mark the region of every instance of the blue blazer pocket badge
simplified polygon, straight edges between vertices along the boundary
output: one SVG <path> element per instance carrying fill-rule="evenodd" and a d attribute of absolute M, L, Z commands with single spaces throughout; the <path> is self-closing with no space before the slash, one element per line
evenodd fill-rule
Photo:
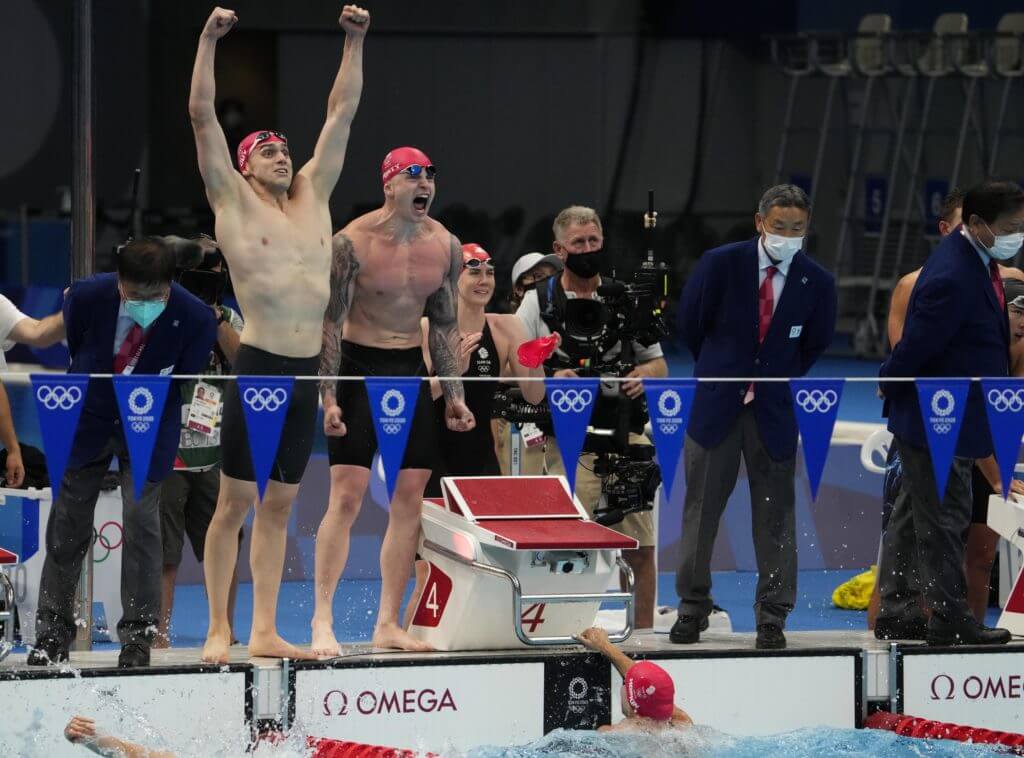
<path fill-rule="evenodd" d="M 789 339 L 794 339 L 800 337 L 802 330 L 802 325 L 797 325 L 791 327 L 789 334 Z"/>

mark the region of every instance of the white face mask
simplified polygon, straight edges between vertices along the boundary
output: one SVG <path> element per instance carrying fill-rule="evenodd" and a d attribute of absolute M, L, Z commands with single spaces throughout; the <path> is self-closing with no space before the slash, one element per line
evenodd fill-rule
<path fill-rule="evenodd" d="M 768 255 L 773 259 L 780 262 L 785 262 L 792 258 L 795 254 L 801 250 L 804 242 L 804 237 L 787 237 L 765 232 L 764 247 Z"/>
<path fill-rule="evenodd" d="M 993 234 L 994 240 L 993 245 L 987 249 L 989 254 L 994 258 L 998 260 L 1007 260 L 1014 257 L 1024 243 L 1024 233 L 1019 233 L 1000 235 Z M 986 223 L 986 227 L 991 233 L 991 229 Z"/>

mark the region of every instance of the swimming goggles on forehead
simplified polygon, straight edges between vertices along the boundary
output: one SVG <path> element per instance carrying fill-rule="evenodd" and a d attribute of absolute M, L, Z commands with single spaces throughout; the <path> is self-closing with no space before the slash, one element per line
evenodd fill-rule
<path fill-rule="evenodd" d="M 494 271 L 495 267 L 492 261 L 488 260 L 483 260 L 476 258 L 471 258 L 464 261 L 464 268 L 474 271 L 483 270 L 490 272 Z"/>
<path fill-rule="evenodd" d="M 405 173 L 414 178 L 419 178 L 423 173 L 428 180 L 433 180 L 436 175 L 436 169 L 434 165 L 429 165 L 425 166 L 418 164 L 411 164 L 401 171 L 401 173 Z"/>
<path fill-rule="evenodd" d="M 258 144 L 272 138 L 276 138 L 286 143 L 287 143 L 287 139 L 284 134 L 278 131 L 269 130 L 263 131 L 257 134 L 253 144 Z"/>

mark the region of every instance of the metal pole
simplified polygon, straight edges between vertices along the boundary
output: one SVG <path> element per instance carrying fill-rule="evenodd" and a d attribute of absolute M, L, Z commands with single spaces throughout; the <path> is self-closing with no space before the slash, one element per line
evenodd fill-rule
<path fill-rule="evenodd" d="M 850 224 L 850 220 L 853 210 L 853 198 L 856 191 L 856 179 L 860 173 L 859 168 L 861 155 L 868 118 L 875 77 L 868 77 L 865 86 L 861 116 L 859 120 L 848 174 L 846 194 L 843 213 L 833 269 L 835 275 L 840 276 L 843 255 Z"/>
<path fill-rule="evenodd" d="M 962 162 L 962 157 L 964 149 L 968 126 L 974 105 L 974 97 L 978 79 L 972 77 L 968 85 L 966 99 L 965 107 L 962 118 L 959 132 L 953 167 L 950 180 L 950 187 L 953 188 L 957 186 Z"/>
<path fill-rule="evenodd" d="M 76 0 L 74 11 L 74 59 L 72 69 L 74 123 L 73 127 L 72 242 L 71 276 L 74 281 L 89 276 L 94 272 L 95 245 L 95 215 L 93 153 L 93 125 L 94 101 L 92 84 L 93 72 L 93 47 L 92 0 Z"/>
<path fill-rule="evenodd" d="M 993 136 L 993 142 L 992 149 L 988 166 L 988 178 L 994 176 L 1000 148 L 1000 139 L 1008 103 L 1011 85 L 1014 80 L 1010 78 L 1005 79 Z"/>
<path fill-rule="evenodd" d="M 778 150 L 777 160 L 775 172 L 774 184 L 779 184 L 782 180 L 782 176 L 789 131 L 791 127 L 791 123 L 798 85 L 799 77 L 795 76 L 791 76 L 790 85 L 787 98 L 780 144 Z"/>
<path fill-rule="evenodd" d="M 835 92 L 839 81 L 838 77 L 832 77 L 829 82 L 826 99 L 823 122 L 819 136 L 811 182 L 810 201 L 812 213 L 815 205 L 822 165 L 824 159 L 826 146 L 828 139 L 834 101 Z"/>

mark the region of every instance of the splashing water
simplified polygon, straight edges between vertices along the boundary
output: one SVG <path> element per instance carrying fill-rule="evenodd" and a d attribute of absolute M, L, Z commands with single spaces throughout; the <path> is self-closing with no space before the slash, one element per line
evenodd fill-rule
<path fill-rule="evenodd" d="M 788 758 L 818 758 L 822 756 L 873 756 L 877 758 L 901 758 L 905 756 L 934 756 L 938 758 L 969 756 L 974 757 L 1006 755 L 1005 750 L 998 750 L 994 746 L 972 745 L 948 741 L 907 738 L 883 731 L 823 728 L 805 729 L 764 737 L 733 737 L 707 727 L 698 726 L 691 729 L 650 734 L 636 733 L 599 733 L 557 730 L 532 743 L 517 747 L 483 747 L 465 753 L 445 752 L 445 758 L 676 758 L 680 756 L 698 756 L 710 758 L 765 758 L 769 756 L 784 756 Z"/>

